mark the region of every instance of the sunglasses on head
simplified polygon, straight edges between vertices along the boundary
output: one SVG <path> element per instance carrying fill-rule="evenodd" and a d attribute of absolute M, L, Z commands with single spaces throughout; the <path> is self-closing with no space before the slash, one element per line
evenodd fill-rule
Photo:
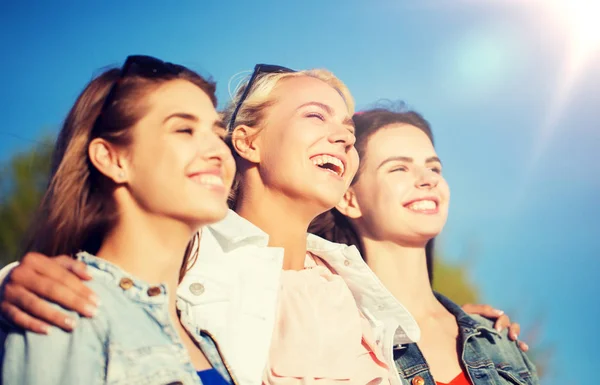
<path fill-rule="evenodd" d="M 286 67 L 276 65 L 262 64 L 258 64 L 254 66 L 254 70 L 248 82 L 242 95 L 237 103 L 230 120 L 228 127 L 229 132 L 232 132 L 235 126 L 235 121 L 238 113 L 243 103 L 247 97 L 251 89 L 259 75 L 263 74 L 276 73 L 291 73 L 296 71 Z"/>
<path fill-rule="evenodd" d="M 112 85 L 105 99 L 96 123 L 114 101 L 116 91 L 121 80 L 129 76 L 137 76 L 151 79 L 156 78 L 160 78 L 168 76 L 175 76 L 188 69 L 184 67 L 176 64 L 163 61 L 154 57 L 142 55 L 133 55 L 128 56 L 120 71 L 119 77 Z"/>

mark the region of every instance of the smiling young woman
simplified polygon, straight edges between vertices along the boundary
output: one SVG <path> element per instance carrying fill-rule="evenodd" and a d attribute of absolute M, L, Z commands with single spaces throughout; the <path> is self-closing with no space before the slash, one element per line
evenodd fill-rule
<path fill-rule="evenodd" d="M 428 122 L 415 112 L 409 111 L 398 112 L 382 108 L 362 112 L 354 116 L 357 140 L 356 145 L 361 158 L 361 166 L 351 186 L 335 209 L 320 216 L 311 226 L 311 230 L 329 240 L 355 245 L 384 285 L 402 302 L 416 319 L 421 331 L 419 343 L 394 346 L 395 364 L 403 384 L 474 384 L 539 384 L 535 368 L 514 341 L 510 341 L 506 332 L 502 333 L 493 328 L 492 322 L 480 316 L 466 314 L 460 307 L 431 288 L 427 260 L 427 247 L 442 230 L 447 220 L 450 192 L 448 184 L 442 174 L 442 166 L 433 144 L 433 136 Z"/>

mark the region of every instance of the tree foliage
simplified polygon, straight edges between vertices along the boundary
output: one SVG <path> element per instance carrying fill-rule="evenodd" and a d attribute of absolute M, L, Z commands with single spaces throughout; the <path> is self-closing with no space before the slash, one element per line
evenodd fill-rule
<path fill-rule="evenodd" d="M 53 146 L 52 140 L 48 138 L 43 140 L 27 151 L 15 155 L 4 164 L 0 166 L 0 266 L 4 265 L 17 259 L 21 250 L 23 240 L 46 187 L 49 173 Z"/>

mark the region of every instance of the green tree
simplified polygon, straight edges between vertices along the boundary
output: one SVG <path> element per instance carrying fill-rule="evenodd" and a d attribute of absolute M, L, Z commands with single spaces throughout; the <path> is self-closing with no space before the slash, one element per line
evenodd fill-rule
<path fill-rule="evenodd" d="M 23 240 L 46 186 L 50 169 L 51 157 L 53 146 L 52 140 L 48 138 L 42 140 L 27 151 L 16 154 L 0 167 L 0 267 L 19 258 Z"/>

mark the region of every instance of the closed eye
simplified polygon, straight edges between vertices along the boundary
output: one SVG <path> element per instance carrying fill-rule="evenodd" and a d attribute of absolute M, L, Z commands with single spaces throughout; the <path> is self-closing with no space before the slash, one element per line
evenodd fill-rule
<path fill-rule="evenodd" d="M 316 112 L 311 112 L 304 115 L 308 118 L 316 118 L 322 121 L 325 121 L 325 117 L 323 114 Z"/>
<path fill-rule="evenodd" d="M 193 134 L 193 129 L 188 127 L 185 128 L 177 129 L 176 132 L 181 133 L 183 133 L 191 135 Z"/>
<path fill-rule="evenodd" d="M 408 171 L 408 168 L 405 166 L 400 166 L 395 168 L 394 168 L 390 170 L 390 172 L 403 171 L 403 172 Z"/>
<path fill-rule="evenodd" d="M 429 169 L 435 173 L 440 174 L 442 173 L 442 171 L 440 167 L 439 167 L 433 167 Z"/>

